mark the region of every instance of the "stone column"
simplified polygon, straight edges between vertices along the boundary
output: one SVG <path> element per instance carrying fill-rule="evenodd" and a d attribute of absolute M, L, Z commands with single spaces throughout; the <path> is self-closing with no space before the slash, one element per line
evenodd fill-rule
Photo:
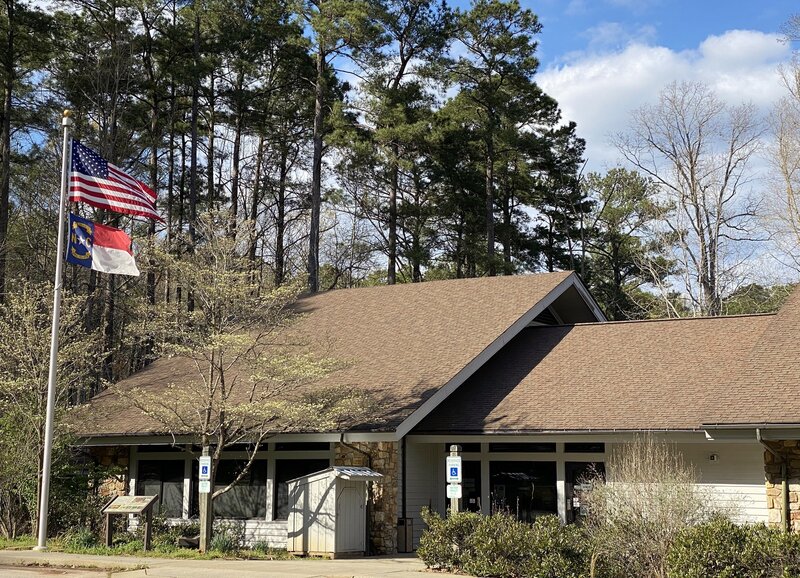
<path fill-rule="evenodd" d="M 356 442 L 345 445 L 337 442 L 335 446 L 335 456 L 334 465 L 347 466 L 370 467 L 383 475 L 382 481 L 372 483 L 372 498 L 369 524 L 372 550 L 376 554 L 393 554 L 397 552 L 397 524 L 399 472 L 399 442 Z M 360 452 L 366 452 L 369 456 L 365 455 Z"/>
<path fill-rule="evenodd" d="M 790 527 L 793 532 L 800 532 L 800 448 L 797 440 L 787 440 L 765 442 L 780 456 L 785 456 L 786 460 L 788 478 Z M 784 497 L 782 491 L 782 469 L 781 460 L 777 458 L 770 452 L 765 450 L 764 454 L 767 504 L 770 526 L 784 527 L 783 512 Z"/>
<path fill-rule="evenodd" d="M 95 461 L 100 465 L 108 468 L 111 475 L 99 483 L 98 491 L 99 495 L 108 497 L 121 496 L 127 494 L 129 476 L 129 448 L 125 447 L 94 447 L 90 449 L 90 454 Z"/>

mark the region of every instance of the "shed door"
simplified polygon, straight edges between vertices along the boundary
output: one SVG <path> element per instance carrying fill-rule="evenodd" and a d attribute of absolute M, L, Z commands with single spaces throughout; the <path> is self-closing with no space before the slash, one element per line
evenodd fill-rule
<path fill-rule="evenodd" d="M 353 482 L 339 479 L 339 494 L 337 498 L 336 526 L 337 530 L 336 540 L 337 544 L 336 552 L 362 552 L 366 551 L 365 544 L 366 516 L 365 491 L 364 482 Z"/>

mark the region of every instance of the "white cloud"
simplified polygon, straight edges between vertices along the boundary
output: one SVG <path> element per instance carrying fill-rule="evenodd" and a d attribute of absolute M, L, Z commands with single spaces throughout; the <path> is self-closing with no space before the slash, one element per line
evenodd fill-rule
<path fill-rule="evenodd" d="M 585 0 L 571 0 L 563 13 L 567 16 L 575 16 L 587 14 L 589 10 Z"/>
<path fill-rule="evenodd" d="M 585 31 L 582 35 L 588 39 L 589 52 L 596 52 L 618 50 L 628 45 L 636 43 L 648 44 L 655 40 L 657 32 L 654 26 L 650 25 L 646 25 L 640 26 L 634 29 L 629 29 L 619 22 L 603 22 Z"/>
<path fill-rule="evenodd" d="M 792 48 L 778 41 L 780 36 L 753 31 L 733 30 L 718 36 L 710 36 L 695 49 L 681 52 L 635 40 L 612 52 L 593 49 L 579 53 L 572 53 L 564 64 L 553 66 L 541 72 L 537 80 L 544 90 L 559 102 L 565 119 L 578 122 L 578 134 L 587 140 L 587 152 L 590 170 L 601 170 L 618 162 L 618 154 L 608 142 L 609 135 L 625 130 L 631 111 L 645 104 L 655 102 L 661 89 L 671 81 L 705 81 L 726 103 L 735 104 L 751 101 L 764 113 L 784 94 L 776 66 L 790 59 Z"/>
<path fill-rule="evenodd" d="M 608 4 L 615 7 L 624 8 L 638 13 L 643 12 L 654 6 L 660 4 L 660 0 L 607 0 Z"/>

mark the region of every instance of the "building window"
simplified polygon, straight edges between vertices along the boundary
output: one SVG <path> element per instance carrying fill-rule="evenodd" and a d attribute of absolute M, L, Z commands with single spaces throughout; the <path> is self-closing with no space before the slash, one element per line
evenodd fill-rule
<path fill-rule="evenodd" d="M 287 520 L 289 511 L 288 500 L 288 481 L 309 474 L 326 469 L 330 465 L 328 459 L 300 459 L 292 460 L 288 459 L 280 460 L 276 460 L 275 483 L 275 496 L 273 510 L 275 520 Z"/>
<path fill-rule="evenodd" d="M 177 461 L 169 460 L 140 460 L 138 464 L 136 495 L 146 496 L 158 495 L 159 497 L 154 506 L 154 511 L 164 516 L 172 518 L 182 518 L 183 511 L 184 460 Z"/>
<path fill-rule="evenodd" d="M 501 443 L 489 443 L 489 452 L 508 453 L 516 452 L 521 453 L 554 453 L 556 450 L 556 443 L 524 443 L 505 442 Z"/>
<path fill-rule="evenodd" d="M 275 451 L 330 451 L 330 444 L 327 442 L 276 442 L 275 447 Z"/>
<path fill-rule="evenodd" d="M 267 460 L 255 460 L 247 473 L 235 486 L 214 500 L 214 515 L 223 518 L 231 518 L 246 519 L 253 518 L 264 519 L 266 515 L 266 494 Z M 219 462 L 215 478 L 214 491 L 222 489 L 232 482 L 241 471 L 246 463 L 246 460 L 238 460 L 224 459 Z"/>
<path fill-rule="evenodd" d="M 565 443 L 565 453 L 605 453 L 605 443 Z"/>
<path fill-rule="evenodd" d="M 490 466 L 490 491 L 492 512 L 505 511 L 525 522 L 532 522 L 537 516 L 557 513 L 556 470 L 556 462 L 510 461 L 491 461 Z"/>

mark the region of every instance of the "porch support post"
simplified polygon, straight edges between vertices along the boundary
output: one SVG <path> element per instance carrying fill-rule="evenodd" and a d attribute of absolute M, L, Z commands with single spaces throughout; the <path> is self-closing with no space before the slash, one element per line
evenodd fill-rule
<path fill-rule="evenodd" d="M 566 475 L 564 447 L 563 443 L 557 443 L 556 466 L 556 480 L 557 502 L 557 513 L 563 525 L 567 523 L 567 513 Z"/>
<path fill-rule="evenodd" d="M 481 466 L 480 470 L 481 480 L 481 512 L 483 515 L 487 515 L 491 514 L 490 462 L 488 452 L 488 443 L 480 443 L 481 455 L 480 462 Z"/>

